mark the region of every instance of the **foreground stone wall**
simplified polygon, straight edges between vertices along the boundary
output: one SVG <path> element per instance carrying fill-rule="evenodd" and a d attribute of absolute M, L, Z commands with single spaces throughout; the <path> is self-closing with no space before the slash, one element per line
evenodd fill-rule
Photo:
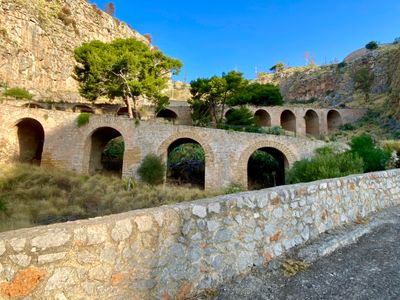
<path fill-rule="evenodd" d="M 400 204 L 400 169 L 383 172 L 373 173 L 230 195 L 214 198 L 86 220 L 0 233 L 0 294 L 3 298 L 25 296 L 29 299 L 174 299 L 183 299 L 195 291 L 214 287 L 235 275 L 249 271 L 252 267 L 268 264 L 271 259 L 327 230 L 353 221 L 379 209 Z"/>

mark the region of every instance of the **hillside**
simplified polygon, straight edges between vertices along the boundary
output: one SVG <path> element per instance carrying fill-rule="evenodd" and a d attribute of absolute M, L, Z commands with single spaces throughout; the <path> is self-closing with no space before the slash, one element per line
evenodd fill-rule
<path fill-rule="evenodd" d="M 0 67 L 0 85 L 24 87 L 33 93 L 37 99 L 46 100 L 57 100 L 77 102 L 82 100 L 77 91 L 77 84 L 71 76 L 74 64 L 73 49 L 85 42 L 93 40 L 110 41 L 117 38 L 135 38 L 147 43 L 147 39 L 139 34 L 124 23 L 114 18 L 83 0 L 0 0 Z"/>
<path fill-rule="evenodd" d="M 338 64 L 332 64 L 320 66 L 312 65 L 303 67 L 287 68 L 279 72 L 259 74 L 257 81 L 263 83 L 272 83 L 278 85 L 286 102 L 294 104 L 306 103 L 310 105 L 326 107 L 364 107 L 369 108 L 373 115 L 372 119 L 380 126 L 388 129 L 390 133 L 400 133 L 400 44 L 381 45 L 377 50 L 360 49 L 348 55 L 344 61 Z"/>

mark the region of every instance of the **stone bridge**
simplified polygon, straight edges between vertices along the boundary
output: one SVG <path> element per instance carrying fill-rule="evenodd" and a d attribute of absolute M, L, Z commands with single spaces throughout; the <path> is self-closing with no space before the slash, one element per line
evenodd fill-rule
<path fill-rule="evenodd" d="M 139 123 L 127 118 L 108 115 L 92 115 L 88 124 L 78 127 L 76 121 L 79 113 L 46 110 L 34 108 L 16 107 L 8 105 L 2 105 L 0 116 L 0 161 L 16 161 L 37 162 L 43 166 L 56 167 L 83 173 L 91 173 L 102 168 L 101 155 L 107 143 L 114 138 L 122 136 L 125 146 L 123 158 L 122 177 L 128 177 L 135 176 L 138 167 L 146 154 L 153 153 L 161 155 L 165 161 L 169 153 L 175 147 L 184 143 L 191 142 L 200 144 L 205 153 L 205 190 L 219 189 L 232 183 L 238 183 L 245 187 L 248 185 L 248 161 L 253 152 L 260 149 L 268 152 L 281 161 L 281 166 L 287 168 L 299 159 L 312 156 L 315 149 L 322 146 L 323 142 L 305 138 L 225 131 L 216 129 L 158 123 L 154 121 L 143 121 Z"/>

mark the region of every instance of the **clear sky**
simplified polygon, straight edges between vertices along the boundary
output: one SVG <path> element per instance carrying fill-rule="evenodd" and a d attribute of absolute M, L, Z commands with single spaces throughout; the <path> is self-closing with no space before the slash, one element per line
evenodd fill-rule
<path fill-rule="evenodd" d="M 191 80 L 200 77 L 208 77 L 235 69 L 242 72 L 250 79 L 255 77 L 255 70 L 266 71 L 277 62 L 281 61 L 291 66 L 305 65 L 305 53 L 308 51 L 317 64 L 329 63 L 336 59 L 340 61 L 352 51 L 362 47 L 372 39 L 381 43 L 392 42 L 395 37 L 400 37 L 400 0 L 300 0 L 296 1 L 284 0 L 225 0 L 175 1 L 113 0 L 116 10 L 115 16 L 142 34 L 149 33 L 153 36 L 153 44 L 157 46 L 167 55 L 178 58 L 185 64 L 178 79 Z M 103 9 L 109 1 L 101 0 L 91 0 Z"/>

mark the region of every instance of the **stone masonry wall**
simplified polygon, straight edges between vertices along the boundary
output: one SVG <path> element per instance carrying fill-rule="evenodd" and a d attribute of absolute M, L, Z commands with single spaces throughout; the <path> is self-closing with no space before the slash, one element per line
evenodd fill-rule
<path fill-rule="evenodd" d="M 77 82 L 73 79 L 72 74 L 75 63 L 72 51 L 86 41 L 99 40 L 109 42 L 117 38 L 135 38 L 148 44 L 148 40 L 133 30 L 126 24 L 115 19 L 101 10 L 94 8 L 85 0 L 0 0 L 0 84 L 5 83 L 12 87 L 24 87 L 33 93 L 37 99 L 46 100 L 81 101 L 78 91 Z"/>
<path fill-rule="evenodd" d="M 351 222 L 376 210 L 400 204 L 400 169 L 373 173 L 243 193 L 131 212 L 92 219 L 0 233 L 0 298 L 7 299 L 21 297 L 25 299 L 165 299 L 184 299 L 195 291 L 212 288 L 238 274 L 247 272 L 254 266 L 266 265 L 273 258 L 329 229 Z"/>
<path fill-rule="evenodd" d="M 2 105 L 0 115 L 0 161 L 17 161 L 19 154 L 19 145 L 16 125 L 25 118 L 31 118 L 39 122 L 43 127 L 45 135 L 44 146 L 41 165 L 47 167 L 54 167 L 72 170 L 82 173 L 88 173 L 89 167 L 91 143 L 91 136 L 98 128 L 107 127 L 115 129 L 122 135 L 125 143 L 123 170 L 123 177 L 135 176 L 138 167 L 145 156 L 150 153 L 161 155 L 166 160 L 169 146 L 178 139 L 192 139 L 196 141 L 203 147 L 205 154 L 205 189 L 218 189 L 231 183 L 238 183 L 247 188 L 247 163 L 251 154 L 259 148 L 272 147 L 280 151 L 285 155 L 288 167 L 301 158 L 313 156 L 315 149 L 324 146 L 324 142 L 305 138 L 251 133 L 233 132 L 209 128 L 164 124 L 156 122 L 143 121 L 138 124 L 127 118 L 108 115 L 92 115 L 88 124 L 78 128 L 76 124 L 76 119 L 79 114 L 60 111 L 17 107 Z"/>

